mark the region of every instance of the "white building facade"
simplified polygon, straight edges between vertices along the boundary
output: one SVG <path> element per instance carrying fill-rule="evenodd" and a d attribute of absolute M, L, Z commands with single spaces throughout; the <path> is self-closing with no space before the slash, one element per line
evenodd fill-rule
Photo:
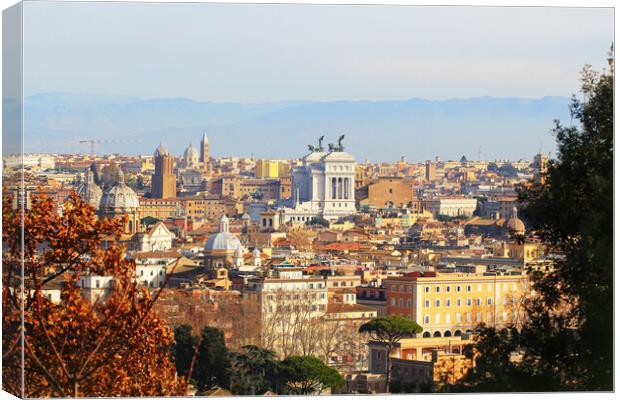
<path fill-rule="evenodd" d="M 440 215 L 450 216 L 451 217 L 464 216 L 471 217 L 475 211 L 477 206 L 477 199 L 473 198 L 438 198 L 430 200 L 425 200 L 424 205 L 427 210 L 432 213 L 434 218 L 436 218 Z"/>
<path fill-rule="evenodd" d="M 312 151 L 302 159 L 302 164 L 292 168 L 292 192 L 293 204 L 283 208 L 283 221 L 304 223 L 318 217 L 324 218 L 328 220 L 335 220 L 356 213 L 354 186 L 355 182 L 356 160 L 352 155 L 344 151 L 342 145 L 330 145 L 330 152 L 324 152 L 322 147 L 316 148 L 311 147 Z"/>
<path fill-rule="evenodd" d="M 175 236 L 162 222 L 158 222 L 150 228 L 148 232 L 143 233 L 139 233 L 133 237 L 135 249 L 140 252 L 155 251 L 167 251 L 171 249 Z"/>

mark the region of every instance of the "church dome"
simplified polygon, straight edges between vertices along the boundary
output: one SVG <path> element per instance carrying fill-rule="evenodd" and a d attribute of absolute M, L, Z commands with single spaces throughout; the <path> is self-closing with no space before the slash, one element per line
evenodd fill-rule
<path fill-rule="evenodd" d="M 165 156 L 169 156 L 170 154 L 166 148 L 164 147 L 162 143 L 160 143 L 160 144 L 156 149 L 154 153 L 155 158 L 156 157 Z"/>
<path fill-rule="evenodd" d="M 219 232 L 209 237 L 205 244 L 204 249 L 206 251 L 226 251 L 237 252 L 241 247 L 241 243 L 237 237 L 229 232 L 229 221 L 226 215 L 222 215 L 219 225 Z"/>
<path fill-rule="evenodd" d="M 117 212 L 130 211 L 136 211 L 139 207 L 139 199 L 135 192 L 125 184 L 123 172 L 119 170 L 118 183 L 113 186 L 102 195 L 100 202 L 100 210 L 105 211 L 113 211 Z"/>
<path fill-rule="evenodd" d="M 517 213 L 517 208 L 513 206 L 510 218 L 504 222 L 504 228 L 511 232 L 514 232 L 518 234 L 522 234 L 525 233 L 525 226 L 521 219 L 518 218 Z"/>
<path fill-rule="evenodd" d="M 197 161 L 199 158 L 199 154 L 197 149 L 193 147 L 194 146 L 191 142 L 184 153 L 184 158 L 186 162 L 193 161 Z"/>
<path fill-rule="evenodd" d="M 77 189 L 77 194 L 81 197 L 83 201 L 94 207 L 96 210 L 99 207 L 103 192 L 99 186 L 95 184 L 91 171 L 88 168 L 85 173 L 85 181 L 80 184 Z"/>

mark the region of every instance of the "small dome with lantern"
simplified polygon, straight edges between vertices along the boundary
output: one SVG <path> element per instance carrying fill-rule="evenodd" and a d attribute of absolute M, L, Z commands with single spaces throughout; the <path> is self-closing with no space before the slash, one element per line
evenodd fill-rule
<path fill-rule="evenodd" d="M 125 184 L 123 172 L 119 170 L 118 178 L 118 182 L 104 193 L 103 194 L 100 201 L 100 210 L 103 211 L 118 213 L 123 212 L 136 211 L 139 207 L 139 200 L 134 190 Z"/>
<path fill-rule="evenodd" d="M 511 211 L 511 217 L 503 223 L 503 227 L 507 230 L 512 233 L 519 234 L 521 235 L 525 233 L 525 226 L 521 219 L 518 218 L 517 212 L 517 208 L 513 207 Z"/>
<path fill-rule="evenodd" d="M 98 209 L 103 193 L 100 187 L 95 184 L 93 176 L 91 171 L 88 168 L 85 172 L 85 180 L 78 186 L 77 190 L 77 194 L 81 197 L 83 201 L 94 207 L 96 209 Z"/>
<path fill-rule="evenodd" d="M 219 223 L 219 232 L 209 237 L 205 244 L 204 249 L 206 252 L 219 251 L 224 251 L 234 253 L 241 248 L 241 243 L 237 237 L 229 232 L 229 218 L 223 213 Z"/>

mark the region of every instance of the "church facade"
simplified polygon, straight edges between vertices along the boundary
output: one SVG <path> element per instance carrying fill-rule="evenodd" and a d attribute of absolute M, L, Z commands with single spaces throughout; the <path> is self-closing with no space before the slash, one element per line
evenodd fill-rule
<path fill-rule="evenodd" d="M 344 151 L 342 143 L 344 135 L 339 138 L 338 145 L 330 144 L 328 152 L 324 150 L 321 144 L 323 137 L 319 138 L 319 146 L 309 146 L 310 153 L 303 157 L 301 165 L 293 167 L 292 174 L 292 199 L 282 207 L 283 221 L 304 223 L 319 217 L 329 220 L 335 220 L 356 213 L 355 194 L 354 187 L 355 183 L 356 161 L 352 155 Z"/>

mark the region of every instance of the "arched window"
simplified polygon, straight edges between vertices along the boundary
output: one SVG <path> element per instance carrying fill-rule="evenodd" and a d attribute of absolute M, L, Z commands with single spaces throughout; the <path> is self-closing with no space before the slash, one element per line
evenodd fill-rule
<path fill-rule="evenodd" d="M 440 331 L 435 331 L 433 335 L 433 337 L 440 337 L 442 336 Z"/>
<path fill-rule="evenodd" d="M 452 333 L 448 330 L 444 332 L 444 337 L 451 337 L 452 335 Z"/>
<path fill-rule="evenodd" d="M 423 335 L 424 338 L 430 338 L 431 336 L 430 332 L 424 332 Z"/>
<path fill-rule="evenodd" d="M 454 335 L 455 336 L 461 336 L 462 333 L 461 330 L 457 330 L 459 329 L 455 330 Z"/>

